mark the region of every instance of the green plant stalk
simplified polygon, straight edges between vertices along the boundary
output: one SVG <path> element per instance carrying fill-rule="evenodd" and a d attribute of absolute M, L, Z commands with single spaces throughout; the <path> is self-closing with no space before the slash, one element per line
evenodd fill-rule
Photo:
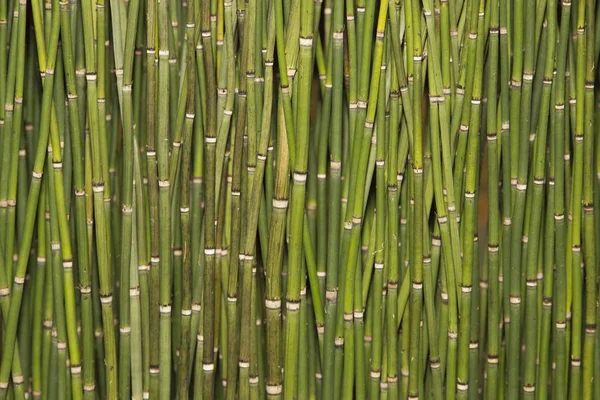
<path fill-rule="evenodd" d="M 34 398 L 41 398 L 42 394 L 42 382 L 44 378 L 42 371 L 43 367 L 42 358 L 42 338 L 44 326 L 43 324 L 44 296 L 44 286 L 46 283 L 47 264 L 46 255 L 46 242 L 45 215 L 41 212 L 37 212 L 37 219 L 38 239 L 37 252 L 37 260 L 34 278 L 34 303 L 33 312 L 34 320 L 32 326 L 32 352 L 33 362 L 31 375 L 32 379 L 31 389 Z M 46 200 L 46 193 L 43 189 L 40 199 L 40 204 L 45 204 Z"/>
<path fill-rule="evenodd" d="M 335 345 L 335 338 L 339 277 L 340 220 L 341 210 L 339 199 L 341 195 L 342 149 L 342 138 L 343 76 L 343 64 L 332 60 L 342 56 L 344 35 L 343 28 L 343 2 L 335 1 L 333 5 L 333 30 L 331 34 L 331 64 L 332 68 L 327 70 L 326 86 L 330 75 L 332 90 L 329 142 L 330 154 L 329 172 L 327 186 L 328 204 L 322 203 L 323 208 L 327 207 L 327 229 L 326 236 L 330 245 L 327 250 L 326 261 L 326 277 L 325 306 L 324 349 L 322 358 L 323 376 L 323 389 L 322 396 L 325 398 L 333 396 L 335 373 L 334 367 Z M 356 43 L 353 30 L 347 25 L 351 80 L 349 90 L 350 102 L 355 96 L 355 83 L 353 67 L 356 61 L 352 56 Z M 351 21 L 347 16 L 347 24 L 350 25 Z M 318 173 L 328 173 L 319 169 Z M 323 149 L 319 144 L 319 150 Z"/>
<path fill-rule="evenodd" d="M 134 167 L 136 171 L 136 179 L 134 183 L 133 206 L 132 217 L 134 221 L 132 228 L 132 243 L 131 247 L 132 253 L 129 271 L 130 272 L 129 301 L 131 317 L 130 321 L 131 331 L 131 346 L 130 350 L 131 354 L 131 398 L 137 400 L 143 398 L 143 361 L 144 353 L 143 349 L 142 314 L 142 303 L 140 297 L 139 272 L 138 266 L 139 264 L 138 255 L 140 251 L 138 248 L 138 242 L 143 244 L 143 240 L 138 241 L 137 226 L 136 222 L 138 218 L 137 198 L 138 186 L 142 182 L 139 178 L 139 161 L 138 157 L 134 157 L 136 161 Z"/>
<path fill-rule="evenodd" d="M 246 167 L 242 174 L 242 215 L 248 215 L 248 220 L 242 221 L 241 244 L 239 254 L 239 266 L 242 275 L 240 321 L 239 374 L 239 396 L 246 399 L 249 395 L 250 365 L 254 360 L 250 360 L 252 348 L 250 327 L 251 323 L 253 282 L 252 275 L 257 221 L 259 208 L 252 209 L 252 205 L 260 206 L 259 198 L 252 198 L 253 192 L 260 193 L 260 186 L 256 186 L 254 182 L 257 159 L 256 149 L 257 145 L 257 110 L 255 85 L 256 69 L 255 61 L 257 57 L 256 48 L 251 40 L 256 37 L 256 2 L 249 2 L 246 8 L 245 36 L 246 52 L 246 65 L 240 64 L 240 71 L 244 71 L 244 75 L 239 78 L 246 81 L 247 100 L 246 117 L 246 130 L 244 134 L 244 156 Z"/>
<path fill-rule="evenodd" d="M 190 334 L 191 330 L 192 300 L 192 284 L 193 280 L 190 235 L 190 171 L 192 144 L 193 126 L 195 118 L 195 102 L 196 72 L 194 68 L 195 62 L 195 34 L 194 3 L 189 3 L 187 10 L 186 36 L 187 56 L 187 82 L 190 87 L 187 92 L 185 125 L 184 132 L 181 174 L 182 190 L 180 204 L 180 213 L 182 237 L 182 283 L 183 287 L 181 317 L 181 340 L 178 364 L 178 396 L 183 399 L 189 397 L 189 378 L 188 367 L 190 362 L 189 349 L 192 338 Z"/>
<path fill-rule="evenodd" d="M 307 0 L 302 0 L 300 14 L 298 82 L 298 106 L 295 155 L 294 160 L 290 162 L 293 169 L 293 184 L 291 189 L 290 224 L 289 258 L 287 291 L 286 296 L 286 317 L 285 334 L 286 340 L 284 366 L 284 382 L 293 383 L 298 370 L 298 348 L 300 315 L 300 291 L 305 279 L 302 266 L 302 233 L 304 226 L 304 207 L 308 166 L 309 129 L 310 125 L 310 95 L 312 78 L 313 54 L 313 12 L 314 2 Z M 289 399 L 295 398 L 298 388 L 293 386 L 286 386 L 284 392 L 284 398 Z M 294 154 L 294 150 L 290 149 L 290 154 Z"/>
<path fill-rule="evenodd" d="M 54 77 L 53 76 L 58 48 L 59 24 L 59 15 L 56 8 L 52 18 L 51 37 L 48 48 L 49 52 L 46 67 L 46 80 L 44 84 L 41 124 L 30 188 L 27 200 L 27 214 L 31 215 L 24 228 L 23 239 L 19 247 L 19 256 L 15 273 L 12 293 L 10 297 L 10 306 L 7 314 L 5 345 L 10 349 L 18 349 L 15 345 L 19 311 L 21 304 L 26 271 L 28 263 L 28 257 L 31 246 L 35 221 L 34 215 L 39 197 L 42 176 L 46 155 L 46 149 L 48 141 L 50 120 L 50 109 L 52 101 Z M 3 353 L 0 368 L 0 397 L 5 399 L 9 376 L 13 362 L 13 351 L 8 351 Z"/>
<path fill-rule="evenodd" d="M 73 397 L 81 398 L 83 389 L 81 379 L 81 356 L 78 342 L 74 276 L 73 271 L 73 251 L 71 241 L 65 196 L 63 169 L 63 160 L 61 150 L 58 122 L 55 115 L 55 108 L 51 108 L 50 120 L 50 147 L 52 147 L 51 171 L 53 187 L 49 189 L 55 193 L 49 197 L 55 201 L 56 213 L 56 222 L 58 227 L 63 273 L 61 278 L 63 290 L 62 298 L 64 302 L 67 334 L 69 349 L 69 356 L 71 364 L 71 376 L 73 380 Z M 63 71 L 62 59 L 57 59 L 57 73 L 62 75 Z M 64 97 L 60 102 L 64 104 Z M 59 83 L 63 79 L 58 79 Z"/>
<path fill-rule="evenodd" d="M 480 124 L 482 88 L 483 84 L 483 57 L 485 24 L 484 23 L 484 2 L 479 2 L 479 19 L 477 23 L 477 45 L 475 61 L 476 64 L 472 87 L 471 106 L 469 129 L 466 152 L 466 165 L 463 211 L 461 228 L 463 228 L 462 237 L 463 264 L 461 282 L 459 334 L 458 343 L 457 388 L 457 398 L 467 398 L 469 385 L 469 355 L 471 328 L 473 319 L 471 306 L 473 299 L 472 291 L 473 287 L 473 277 L 477 276 L 475 271 L 477 267 L 474 241 L 476 233 L 476 205 L 477 175 L 479 160 L 479 130 Z M 471 7 L 475 6 L 474 2 Z"/>
<path fill-rule="evenodd" d="M 279 98 L 277 118 L 277 147 L 276 151 L 277 157 L 269 234 L 268 256 L 266 266 L 267 283 L 265 293 L 266 325 L 266 351 L 268 355 L 267 361 L 266 390 L 269 399 L 280 399 L 283 391 L 283 386 L 281 346 L 281 276 L 283 252 L 285 221 L 285 217 L 288 206 L 289 165 L 288 146 L 287 146 L 283 107 L 283 101 Z"/>
<path fill-rule="evenodd" d="M 157 145 L 156 150 L 158 177 L 158 223 L 161 228 L 159 234 L 160 281 L 159 290 L 159 336 L 159 380 L 160 384 L 159 397 L 167 400 L 171 395 L 171 365 L 172 359 L 171 346 L 172 342 L 171 329 L 171 302 L 172 282 L 171 221 L 169 191 L 170 185 L 176 182 L 169 182 L 168 159 L 168 139 L 170 130 L 169 107 L 169 96 L 170 90 L 174 90 L 169 79 L 169 63 L 170 51 L 176 51 L 169 46 L 167 15 L 168 9 L 168 1 L 161 1 L 158 5 L 158 60 L 157 119 Z"/>
<path fill-rule="evenodd" d="M 6 87 L 4 91 L 5 100 L 1 105 L 4 114 L 0 128 L 2 135 L 2 161 L 0 165 L 3 172 L 0 178 L 0 220 L 4 226 L 14 226 L 8 224 L 7 218 L 8 210 L 8 191 L 10 170 L 17 168 L 11 165 L 11 152 L 14 133 L 13 125 L 16 125 L 16 130 L 20 129 L 20 125 L 14 122 L 15 111 L 14 113 L 17 81 L 17 61 L 19 61 L 19 74 L 21 77 L 21 92 L 22 90 L 22 76 L 24 64 L 22 62 L 22 51 L 18 52 L 19 47 L 24 50 L 23 42 L 25 38 L 20 33 L 25 33 L 24 29 L 19 29 L 20 14 L 17 1 L 15 1 L 13 16 L 12 21 L 13 28 L 10 33 L 10 49 L 4 52 L 9 54 L 8 65 L 8 73 L 6 77 Z M 13 275 L 12 256 L 13 251 L 11 242 L 14 242 L 14 229 L 10 229 L 5 232 L 0 233 L 0 242 L 4 249 L 3 258 L 2 262 L 6 266 L 8 279 L 11 279 Z M 26 18 L 26 14 L 21 17 Z M 6 246 L 11 245 L 10 249 Z"/>
<path fill-rule="evenodd" d="M 205 132 L 205 150 L 204 158 L 206 171 L 205 202 L 205 233 L 204 252 L 205 260 L 203 302 L 204 318 L 203 333 L 204 339 L 202 361 L 202 381 L 203 397 L 207 399 L 214 397 L 215 366 L 214 361 L 214 317 L 210 311 L 214 309 L 215 301 L 215 230 L 213 222 L 216 217 L 214 200 L 215 196 L 215 170 L 216 162 L 215 158 L 216 136 L 215 116 L 216 110 L 216 87 L 209 18 L 208 2 L 204 2 L 201 11 L 201 22 L 202 40 L 206 79 L 207 97 L 207 124 Z"/>
<path fill-rule="evenodd" d="M 52 282 L 55 322 L 53 329 L 54 344 L 57 352 L 55 365 L 58 376 L 56 379 L 57 387 L 57 398 L 66 398 L 68 373 L 67 372 L 67 334 L 65 309 L 64 307 L 63 278 L 61 272 L 61 247 L 59 234 L 57 210 L 53 187 L 53 176 L 51 162 L 52 151 L 48 149 L 47 171 L 49 178 L 44 182 L 47 184 L 49 196 L 47 198 L 48 207 L 45 212 L 49 215 L 49 222 L 47 225 L 47 235 L 49 239 L 47 242 L 47 251 L 50 250 L 51 256 Z"/>
<path fill-rule="evenodd" d="M 139 0 L 129 2 L 128 15 L 123 57 L 123 74 L 122 78 L 117 73 L 117 80 L 122 79 L 120 87 L 121 95 L 121 107 L 123 119 L 123 139 L 122 143 L 123 169 L 121 195 L 121 233 L 120 237 L 121 243 L 120 289 L 119 300 L 120 304 L 119 317 L 120 328 L 119 353 L 120 357 L 119 362 L 119 391 L 122 396 L 131 397 L 131 349 L 130 298 L 129 294 L 132 257 L 133 191 L 134 148 L 133 143 L 135 131 L 135 124 L 133 112 L 132 95 L 133 67 L 136 32 L 138 25 L 138 13 L 140 6 Z M 113 13 L 113 26 L 116 19 Z"/>
<path fill-rule="evenodd" d="M 595 377 L 595 372 L 600 366 L 595 364 L 594 353 L 594 345 L 596 333 L 597 315 L 595 300 L 597 296 L 596 282 L 597 273 L 595 268 L 596 262 L 596 249 L 595 212 L 593 208 L 594 196 L 594 190 L 598 190 L 594 183 L 593 168 L 593 151 L 595 142 L 594 133 L 594 104 L 595 32 L 595 20 L 592 12 L 595 7 L 595 2 L 586 1 L 587 12 L 586 21 L 587 30 L 586 37 L 586 61 L 584 127 L 583 159 L 583 198 L 582 202 L 583 214 L 583 257 L 585 268 L 585 292 L 584 299 L 585 315 L 584 319 L 585 329 L 583 348 L 582 399 L 593 399 L 593 389 L 591 383 Z"/>
<path fill-rule="evenodd" d="M 246 116 L 246 79 L 240 79 L 237 97 L 237 104 L 235 118 L 235 125 L 232 129 L 231 136 L 231 145 L 232 153 L 230 194 L 231 198 L 231 237 L 230 241 L 231 255 L 229 259 L 229 271 L 227 291 L 227 312 L 228 346 L 227 374 L 228 384 L 226 391 L 226 395 L 229 400 L 234 400 L 237 388 L 240 338 L 239 334 L 238 317 L 239 256 L 241 247 L 241 220 L 240 216 L 241 208 L 242 170 L 242 156 L 244 127 Z M 242 51 L 240 65 L 245 65 L 249 46 L 245 30 L 241 51 Z M 229 37 L 233 38 L 233 21 L 229 21 L 226 25 L 226 32 Z M 228 78 L 228 85 L 235 83 L 233 63 Z M 233 54 L 233 39 L 228 42 L 227 49 L 228 54 Z M 229 109 L 233 108 L 233 96 L 228 101 Z M 221 127 L 222 131 L 225 127 L 226 118 L 223 118 Z M 229 11 L 229 20 L 234 19 Z"/>
<path fill-rule="evenodd" d="M 87 89 L 86 93 L 88 98 L 87 103 L 91 144 L 92 164 L 91 172 L 92 177 L 93 202 L 95 237 L 99 278 L 99 292 L 101 299 L 103 328 L 104 350 L 106 359 L 105 368 L 107 397 L 113 399 L 118 397 L 117 378 L 116 342 L 113 322 L 111 267 L 109 263 L 109 236 L 110 224 L 107 220 L 107 214 L 104 209 L 104 191 L 105 177 L 102 170 L 101 147 L 102 140 L 100 137 L 97 102 L 98 96 L 96 55 L 94 51 L 93 39 L 94 35 L 92 21 L 92 3 L 87 1 L 82 5 L 83 27 L 85 46 L 85 58 Z"/>
<path fill-rule="evenodd" d="M 159 266 L 160 259 L 159 252 L 158 197 L 158 176 L 156 152 L 157 132 L 156 122 L 157 64 L 156 44 L 157 14 L 157 3 L 150 1 L 147 5 L 146 32 L 146 92 L 147 104 L 146 125 L 147 135 L 146 154 L 147 158 L 148 194 L 150 250 L 150 271 L 149 276 L 150 296 L 149 325 L 150 331 L 155 332 L 159 331 L 159 283 L 160 279 Z M 154 340 L 150 342 L 148 372 L 150 381 L 149 386 L 149 395 L 157 398 L 159 387 L 158 379 L 159 369 L 159 340 Z"/>
<path fill-rule="evenodd" d="M 97 90 L 97 105 L 98 113 L 97 124 L 99 136 L 101 164 L 104 184 L 103 199 L 104 197 L 104 209 L 107 226 L 106 232 L 107 254 L 107 258 L 113 267 L 113 272 L 119 281 L 120 277 L 114 267 L 116 264 L 113 251 L 113 239 L 115 235 L 113 231 L 114 227 L 111 223 L 111 203 L 114 199 L 112 195 L 112 182 L 110 169 L 108 133 L 112 122 L 112 116 L 110 107 L 107 114 L 106 107 L 106 92 L 109 87 L 107 83 L 112 81 L 107 78 L 107 69 L 110 70 L 112 58 L 106 56 L 114 44 L 106 46 L 107 31 L 107 25 L 105 15 L 105 0 L 98 0 L 96 6 L 96 13 L 92 13 L 92 18 L 96 17 L 96 40 L 100 43 L 105 43 L 105 46 L 96 46 Z M 115 61 L 118 67 L 115 73 L 118 81 L 122 76 L 122 68 L 120 62 Z M 114 52 L 115 57 L 122 57 L 122 50 L 117 46 L 118 51 Z M 118 296 L 115 283 L 113 289 Z M 117 31 L 115 37 L 121 32 Z M 118 119 L 117 114 L 114 119 Z M 109 99 L 109 107 L 111 104 Z M 112 106 L 114 109 L 114 102 Z"/>
<path fill-rule="evenodd" d="M 147 196 L 143 182 L 141 167 L 141 154 L 137 142 L 134 138 L 134 174 L 135 178 L 134 189 L 134 222 L 133 233 L 138 239 L 134 242 L 137 249 L 137 273 L 132 271 L 130 287 L 131 288 L 137 288 L 137 293 L 130 290 L 130 301 L 133 301 L 132 306 L 132 341 L 137 336 L 136 329 L 137 322 L 133 312 L 137 301 L 139 301 L 141 323 L 141 335 L 140 339 L 142 344 L 141 353 L 141 360 L 142 398 L 149 393 L 150 375 L 149 377 L 150 354 L 150 310 L 149 273 L 150 265 L 149 260 L 147 227 L 146 225 L 148 220 L 145 214 L 148 210 L 143 197 Z M 136 384 L 132 383 L 133 394 L 137 393 Z M 136 361 L 132 360 L 132 370 L 136 370 L 134 365 Z M 135 276 L 137 274 L 137 287 L 136 287 Z M 139 296 L 139 300 L 135 298 Z"/>
<path fill-rule="evenodd" d="M 411 151 L 411 163 L 413 178 L 413 191 L 410 198 L 415 202 L 412 212 L 412 226 L 410 270 L 410 279 L 412 283 L 410 297 L 410 357 L 408 391 L 408 399 L 419 398 L 422 392 L 419 363 L 420 359 L 421 337 L 420 327 L 422 314 L 423 294 L 422 290 L 423 284 L 423 214 L 424 209 L 423 160 L 422 124 L 418 122 L 413 124 L 413 141 Z M 412 73 L 413 78 L 412 107 L 414 116 L 421 116 L 420 111 L 422 107 L 421 65 L 423 58 L 423 52 L 421 34 L 421 5 L 417 2 L 412 2 L 410 11 L 412 15 Z M 411 73 L 409 69 L 409 77 Z"/>
<path fill-rule="evenodd" d="M 546 165 L 546 137 L 551 90 L 553 68 L 552 61 L 554 57 L 555 38 L 555 11 L 548 11 L 549 19 L 553 24 L 549 26 L 548 41 L 543 44 L 546 48 L 546 63 L 544 73 L 544 84 L 540 109 L 541 117 L 536 128 L 534 159 L 532 166 L 533 174 L 533 186 L 530 193 L 532 197 L 533 204 L 540 204 L 542 200 Z M 537 266 L 541 231 L 535 227 L 541 226 L 542 208 L 533 206 L 530 225 L 534 228 L 530 229 L 526 279 L 526 318 L 528 322 L 525 335 L 525 343 L 531 343 L 537 342 L 538 329 L 536 325 L 537 319 Z M 541 381 L 536 385 L 535 365 L 537 354 L 537 347 L 529 344 L 526 348 L 525 371 L 523 386 L 524 396 L 535 396 L 536 386 L 545 386 Z"/>
<path fill-rule="evenodd" d="M 566 369 L 567 364 L 566 321 L 567 316 L 566 305 L 567 292 L 566 285 L 566 258 L 565 193 L 565 163 L 564 154 L 565 142 L 564 138 L 565 126 L 565 75 L 569 28 L 567 23 L 563 23 L 560 27 L 556 59 L 557 61 L 555 82 L 556 86 L 554 112 L 555 116 L 554 135 L 555 201 L 554 199 L 555 239 L 556 287 L 556 311 L 553 316 L 554 326 L 556 372 L 555 370 L 556 381 L 552 388 L 556 396 L 566 397 Z M 570 17 L 571 2 L 562 3 L 561 12 L 561 21 L 568 21 Z"/>

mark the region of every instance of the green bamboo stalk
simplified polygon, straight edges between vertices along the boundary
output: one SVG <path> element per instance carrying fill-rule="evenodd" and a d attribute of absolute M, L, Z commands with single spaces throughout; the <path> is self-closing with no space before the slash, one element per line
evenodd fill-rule
<path fill-rule="evenodd" d="M 592 207 L 594 200 L 594 190 L 598 190 L 594 183 L 593 173 L 594 123 L 594 71 L 595 61 L 594 57 L 595 51 L 595 20 L 592 12 L 595 6 L 594 2 L 586 1 L 586 24 L 587 28 L 586 41 L 586 61 L 584 126 L 583 177 L 583 243 L 584 251 L 583 258 L 585 266 L 585 296 L 584 300 L 585 314 L 584 320 L 585 326 L 585 333 L 583 347 L 582 399 L 593 399 L 593 391 L 591 383 L 596 369 L 600 367 L 595 365 L 594 350 L 597 316 L 595 301 L 597 295 L 596 282 L 597 273 L 595 268 L 596 262 L 596 233 L 594 227 L 594 211 Z"/>
<path fill-rule="evenodd" d="M 214 202 L 215 186 L 215 170 L 216 162 L 215 158 L 216 130 L 214 117 L 216 110 L 215 85 L 216 87 L 214 63 L 212 52 L 211 36 L 209 16 L 208 2 L 204 2 L 201 11 L 202 20 L 201 25 L 203 51 L 206 77 L 207 101 L 207 126 L 205 132 L 205 164 L 207 173 L 206 180 L 205 203 L 205 240 L 204 247 L 205 263 L 203 297 L 204 323 L 204 339 L 202 361 L 202 385 L 204 398 L 212 398 L 214 394 L 214 377 L 215 371 L 213 346 L 214 342 L 214 317 L 210 311 L 214 309 L 215 299 L 215 284 L 214 280 L 215 272 L 215 231 L 213 223 L 216 215 Z"/>
<path fill-rule="evenodd" d="M 49 133 L 50 109 L 53 91 L 53 76 L 56 57 L 58 49 L 59 22 L 57 6 L 52 16 L 51 39 L 48 47 L 49 51 L 46 67 L 46 80 L 44 84 L 43 101 L 42 105 L 43 113 L 35 159 L 30 190 L 27 201 L 27 210 L 29 215 L 34 215 L 40 191 L 42 173 L 46 156 L 46 150 Z M 31 247 L 35 218 L 29 218 L 24 229 L 23 240 L 19 247 L 19 257 L 14 277 L 13 290 L 11 294 L 9 311 L 7 315 L 5 346 L 9 349 L 15 349 L 18 316 L 23 294 L 23 288 L 28 261 L 28 255 Z M 5 398 L 8 385 L 9 376 L 13 362 L 13 351 L 8 351 L 3 353 L 0 369 L 0 397 Z M 14 372 L 20 374 L 18 370 Z"/>

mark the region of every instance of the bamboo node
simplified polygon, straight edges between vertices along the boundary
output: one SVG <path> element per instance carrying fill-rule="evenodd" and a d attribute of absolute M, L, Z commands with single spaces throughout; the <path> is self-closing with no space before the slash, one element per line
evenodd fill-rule
<path fill-rule="evenodd" d="M 0 297 L 7 297 L 10 293 L 10 289 L 7 287 L 3 287 L 1 288 L 0 289 Z"/>
<path fill-rule="evenodd" d="M 493 253 L 497 253 L 499 250 L 499 245 L 497 244 L 489 244 L 488 247 L 488 252 Z"/>
<path fill-rule="evenodd" d="M 479 285 L 481 289 L 485 289 L 484 290 L 488 288 L 488 282 L 486 281 L 480 281 L 480 284 Z"/>
<path fill-rule="evenodd" d="M 242 368 L 249 368 L 249 362 L 245 361 L 239 361 L 238 364 L 239 367 Z M 207 363 L 206 365 L 208 365 Z"/>
<path fill-rule="evenodd" d="M 364 315 L 363 311 L 354 311 L 354 314 L 353 312 L 354 319 L 363 319 L 363 315 Z"/>
<path fill-rule="evenodd" d="M 344 345 L 344 338 L 342 337 L 336 337 L 335 340 L 335 346 L 338 347 L 343 347 Z"/>
<path fill-rule="evenodd" d="M 499 357 L 496 355 L 488 354 L 487 359 L 488 364 L 498 364 L 499 362 Z"/>
<path fill-rule="evenodd" d="M 477 349 L 479 347 L 479 343 L 476 341 L 472 342 L 469 343 L 469 348 L 472 350 Z"/>
<path fill-rule="evenodd" d="M 526 286 L 529 287 L 533 288 L 537 287 L 537 282 L 538 284 L 537 278 L 533 278 L 535 279 L 527 279 L 526 282 Z"/>
<path fill-rule="evenodd" d="M 375 262 L 374 264 L 374 268 L 377 270 L 382 270 L 384 268 L 384 264 L 382 263 Z"/>
<path fill-rule="evenodd" d="M 273 207 L 277 209 L 286 209 L 288 206 L 288 200 L 286 199 L 273 199 L 272 202 Z"/>
<path fill-rule="evenodd" d="M 303 172 L 294 172 L 293 177 L 293 179 L 295 183 L 299 183 L 301 184 L 306 182 L 307 178 L 307 174 Z"/>
<path fill-rule="evenodd" d="M 463 383 L 457 380 L 457 384 L 456 387 L 458 391 L 467 391 L 468 389 L 468 383 Z"/>
<path fill-rule="evenodd" d="M 305 47 L 312 47 L 312 36 L 308 36 L 310 37 L 300 37 L 300 46 Z"/>
<path fill-rule="evenodd" d="M 151 366 L 149 369 L 150 376 L 151 375 L 157 375 L 161 372 L 160 371 L 158 366 Z"/>
<path fill-rule="evenodd" d="M 466 293 L 471 293 L 472 289 L 472 286 L 470 285 L 464 285 L 460 287 L 462 288 L 461 289 L 462 293 L 468 294 Z"/>
<path fill-rule="evenodd" d="M 107 296 L 100 295 L 100 300 L 102 304 L 106 304 L 110 305 L 112 302 L 112 295 L 108 294 L 110 295 L 105 295 Z"/>
<path fill-rule="evenodd" d="M 169 305 L 160 305 L 159 308 L 159 312 L 162 314 L 170 314 L 171 312 L 171 306 Z"/>
<path fill-rule="evenodd" d="M 556 215 L 554 217 L 556 221 L 564 220 L 564 213 Z"/>
<path fill-rule="evenodd" d="M 422 290 L 423 286 L 423 282 L 413 281 L 412 286 L 414 290 Z"/>
<path fill-rule="evenodd" d="M 265 300 L 265 305 L 267 309 L 274 310 L 279 310 L 281 307 L 281 300 Z M 237 302 L 237 297 L 236 300 Z"/>
<path fill-rule="evenodd" d="M 127 326 L 123 326 L 122 328 L 121 326 L 119 330 L 121 334 L 126 335 L 131 333 L 131 327 Z"/>
<path fill-rule="evenodd" d="M 300 308 L 300 301 L 288 300 L 286 302 L 286 309 L 289 311 L 298 311 Z"/>
<path fill-rule="evenodd" d="M 34 170 L 33 172 L 32 170 L 32 177 L 35 179 L 41 179 L 43 175 L 43 172 L 40 171 L 40 172 Z"/>
<path fill-rule="evenodd" d="M 73 265 L 73 262 L 70 260 L 64 260 L 63 263 L 63 268 L 66 269 L 72 269 Z"/>
<path fill-rule="evenodd" d="M 510 296 L 510 303 L 515 305 L 519 305 L 521 303 L 521 299 L 520 296 Z"/>
<path fill-rule="evenodd" d="M 200 312 L 201 310 L 201 304 L 195 303 L 193 304 L 192 305 L 192 311 L 195 312 Z"/>
<path fill-rule="evenodd" d="M 271 385 L 267 384 L 266 386 L 266 390 L 267 394 L 272 395 L 280 395 L 282 392 L 282 385 Z"/>
<path fill-rule="evenodd" d="M 581 361 L 580 359 L 576 359 L 572 358 L 571 361 L 571 365 L 574 367 L 579 367 L 581 365 Z"/>
<path fill-rule="evenodd" d="M 371 378 L 374 379 L 379 379 L 381 375 L 381 371 L 377 370 L 371 370 L 370 375 Z"/>
<path fill-rule="evenodd" d="M 86 73 L 86 80 L 89 81 L 96 81 L 97 79 L 97 75 L 94 73 Z M 46 73 L 49 74 L 50 74 L 50 70 L 47 70 Z M 53 71 L 52 72 L 53 74 Z"/>
<path fill-rule="evenodd" d="M 25 278 L 23 277 L 15 276 L 14 281 L 14 283 L 19 285 L 23 285 L 25 281 Z"/>
<path fill-rule="evenodd" d="M 596 332 L 596 324 L 586 324 L 585 331 L 586 334 L 589 335 L 594 335 Z"/>

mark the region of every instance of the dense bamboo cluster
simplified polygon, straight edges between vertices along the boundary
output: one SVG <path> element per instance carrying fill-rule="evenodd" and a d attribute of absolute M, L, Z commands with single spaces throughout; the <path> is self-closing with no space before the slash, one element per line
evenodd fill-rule
<path fill-rule="evenodd" d="M 592 0 L 247 0 L 0 0 L 0 399 L 286 399 L 600 399 L 600 334 L 597 329 L 600 232 L 600 145 L 596 144 L 600 123 L 597 61 L 600 54 L 600 7 Z"/>

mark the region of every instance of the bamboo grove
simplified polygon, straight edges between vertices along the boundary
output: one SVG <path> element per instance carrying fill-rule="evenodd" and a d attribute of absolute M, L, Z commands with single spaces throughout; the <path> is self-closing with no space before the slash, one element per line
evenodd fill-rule
<path fill-rule="evenodd" d="M 0 400 L 9 399 L 473 399 L 600 399 L 600 349 L 597 260 L 600 238 L 600 147 L 596 144 L 600 123 L 597 62 L 600 54 L 600 7 L 592 0 L 115 0 L 0 0 Z"/>

